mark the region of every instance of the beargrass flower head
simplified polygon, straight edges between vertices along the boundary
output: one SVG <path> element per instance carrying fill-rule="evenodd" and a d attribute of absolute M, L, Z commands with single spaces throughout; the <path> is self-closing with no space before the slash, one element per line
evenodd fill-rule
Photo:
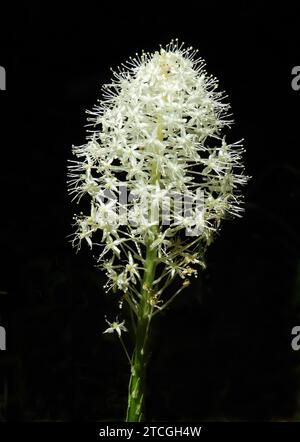
<path fill-rule="evenodd" d="M 204 255 L 207 247 L 213 240 L 221 225 L 223 219 L 234 216 L 240 216 L 243 210 L 241 188 L 247 181 L 242 161 L 243 148 L 241 142 L 229 143 L 223 132 L 233 123 L 225 95 L 219 91 L 217 79 L 206 72 L 204 62 L 192 48 L 179 45 L 176 40 L 152 54 L 144 52 L 133 58 L 116 70 L 110 83 L 103 86 L 102 97 L 92 111 L 88 112 L 89 129 L 86 144 L 72 148 L 75 158 L 69 165 L 69 186 L 71 195 L 79 202 L 84 198 L 90 203 L 89 212 L 75 216 L 76 231 L 73 243 L 80 248 L 82 241 L 86 241 L 98 260 L 99 265 L 107 275 L 106 289 L 116 294 L 118 302 L 127 302 L 132 310 L 137 311 L 142 290 L 146 290 L 153 309 L 161 310 L 170 301 L 162 296 L 165 290 L 176 278 L 180 282 L 181 289 L 189 285 L 190 278 L 197 275 L 197 269 L 204 266 Z M 159 273 L 150 283 L 144 278 L 149 252 L 153 256 Z"/>

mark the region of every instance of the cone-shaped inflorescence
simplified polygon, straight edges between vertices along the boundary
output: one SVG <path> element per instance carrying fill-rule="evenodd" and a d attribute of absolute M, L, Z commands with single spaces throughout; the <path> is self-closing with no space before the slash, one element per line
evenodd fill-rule
<path fill-rule="evenodd" d="M 178 293 L 189 284 L 189 277 L 197 274 L 197 266 L 204 266 L 204 252 L 219 229 L 221 220 L 229 216 L 239 216 L 242 210 L 240 186 L 246 183 L 241 156 L 243 151 L 241 143 L 228 144 L 222 131 L 232 123 L 224 94 L 218 90 L 218 81 L 206 72 L 203 61 L 192 48 L 186 48 L 176 40 L 153 54 L 146 53 L 131 59 L 114 73 L 111 82 L 103 86 L 102 98 L 89 115 L 90 129 L 86 144 L 72 149 L 76 158 L 69 166 L 69 191 L 79 203 L 82 197 L 91 202 L 89 213 L 75 216 L 76 231 L 73 243 L 79 247 L 83 239 L 96 251 L 99 264 L 105 271 L 108 279 L 106 289 L 115 292 L 121 307 L 125 301 L 131 310 L 136 337 L 135 349 L 131 359 L 132 378 L 130 382 L 128 420 L 142 420 L 145 368 L 147 360 L 147 336 L 152 316 L 165 308 Z M 172 295 L 166 290 L 176 278 L 182 283 Z M 122 327 L 115 321 L 108 331 L 116 330 L 120 338 Z"/>

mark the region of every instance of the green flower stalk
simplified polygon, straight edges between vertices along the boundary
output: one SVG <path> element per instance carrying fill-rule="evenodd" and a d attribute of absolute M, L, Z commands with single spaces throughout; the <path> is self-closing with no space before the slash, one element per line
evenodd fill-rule
<path fill-rule="evenodd" d="M 117 333 L 130 365 L 130 375 L 126 421 L 140 421 L 145 419 L 144 412 L 146 370 L 149 357 L 149 336 L 153 317 L 163 311 L 189 283 L 192 276 L 197 277 L 197 268 L 205 266 L 205 251 L 216 235 L 224 218 L 241 215 L 243 209 L 240 187 L 247 182 L 242 162 L 243 149 L 241 143 L 228 144 L 222 132 L 233 123 L 228 112 L 230 107 L 224 100 L 224 94 L 218 90 L 218 80 L 206 74 L 204 61 L 196 56 L 197 51 L 179 44 L 176 40 L 153 54 L 146 53 L 131 59 L 114 73 L 111 83 L 103 86 L 103 97 L 89 114 L 90 129 L 85 145 L 72 148 L 76 159 L 69 163 L 69 191 L 79 203 L 83 197 L 90 201 L 90 213 L 75 216 L 76 231 L 73 242 L 79 249 L 83 239 L 96 251 L 99 265 L 107 274 L 106 292 L 112 292 L 121 310 L 126 306 L 129 313 L 134 341 L 130 352 L 122 339 L 122 332 L 126 332 L 125 320 L 110 322 L 104 333 Z"/>

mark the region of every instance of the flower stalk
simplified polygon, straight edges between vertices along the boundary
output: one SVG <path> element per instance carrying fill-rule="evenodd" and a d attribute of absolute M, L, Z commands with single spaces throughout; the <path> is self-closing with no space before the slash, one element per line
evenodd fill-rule
<path fill-rule="evenodd" d="M 155 272 L 157 264 L 156 250 L 151 250 L 148 245 L 146 254 L 144 277 L 142 283 L 141 298 L 138 310 L 138 314 L 136 330 L 136 340 L 132 358 L 131 372 L 128 391 L 128 404 L 126 421 L 131 422 L 138 422 L 144 419 L 144 411 L 146 370 L 149 357 L 149 338 L 150 326 L 153 313 L 153 308 L 151 288 L 155 277 Z"/>

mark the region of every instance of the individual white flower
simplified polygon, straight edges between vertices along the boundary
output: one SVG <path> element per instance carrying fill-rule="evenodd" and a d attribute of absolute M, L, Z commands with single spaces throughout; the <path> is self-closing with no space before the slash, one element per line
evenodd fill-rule
<path fill-rule="evenodd" d="M 166 239 L 167 230 L 163 233 L 159 233 L 154 241 L 151 243 L 150 248 L 151 250 L 157 249 L 158 255 L 160 258 L 162 255 L 162 254 L 166 253 L 165 251 L 171 243 L 170 240 Z"/>
<path fill-rule="evenodd" d="M 117 318 L 116 321 L 110 322 L 106 319 L 105 320 L 109 326 L 103 333 L 112 333 L 116 332 L 120 338 L 121 336 L 122 331 L 125 332 L 127 332 L 128 331 L 126 327 L 124 326 L 125 322 L 125 320 L 124 319 L 121 323 L 117 321 L 119 320 Z"/>
<path fill-rule="evenodd" d="M 129 275 L 130 280 L 135 284 L 136 282 L 136 276 L 139 280 L 140 278 L 140 277 L 138 269 L 138 264 L 134 262 L 131 252 L 129 252 L 128 255 L 128 259 L 129 261 L 127 265 L 126 266 L 125 270 Z"/>
<path fill-rule="evenodd" d="M 130 279 L 127 277 L 127 273 L 128 272 L 124 271 L 120 273 L 119 272 L 117 279 L 117 286 L 120 291 L 125 293 L 128 291 L 129 283 Z"/>
<path fill-rule="evenodd" d="M 118 246 L 126 241 L 126 239 L 119 239 L 121 238 L 114 239 L 110 236 L 109 236 L 106 241 L 106 246 L 100 256 L 99 259 L 100 260 L 110 251 L 111 251 L 118 257 L 120 257 L 121 250 Z"/>

